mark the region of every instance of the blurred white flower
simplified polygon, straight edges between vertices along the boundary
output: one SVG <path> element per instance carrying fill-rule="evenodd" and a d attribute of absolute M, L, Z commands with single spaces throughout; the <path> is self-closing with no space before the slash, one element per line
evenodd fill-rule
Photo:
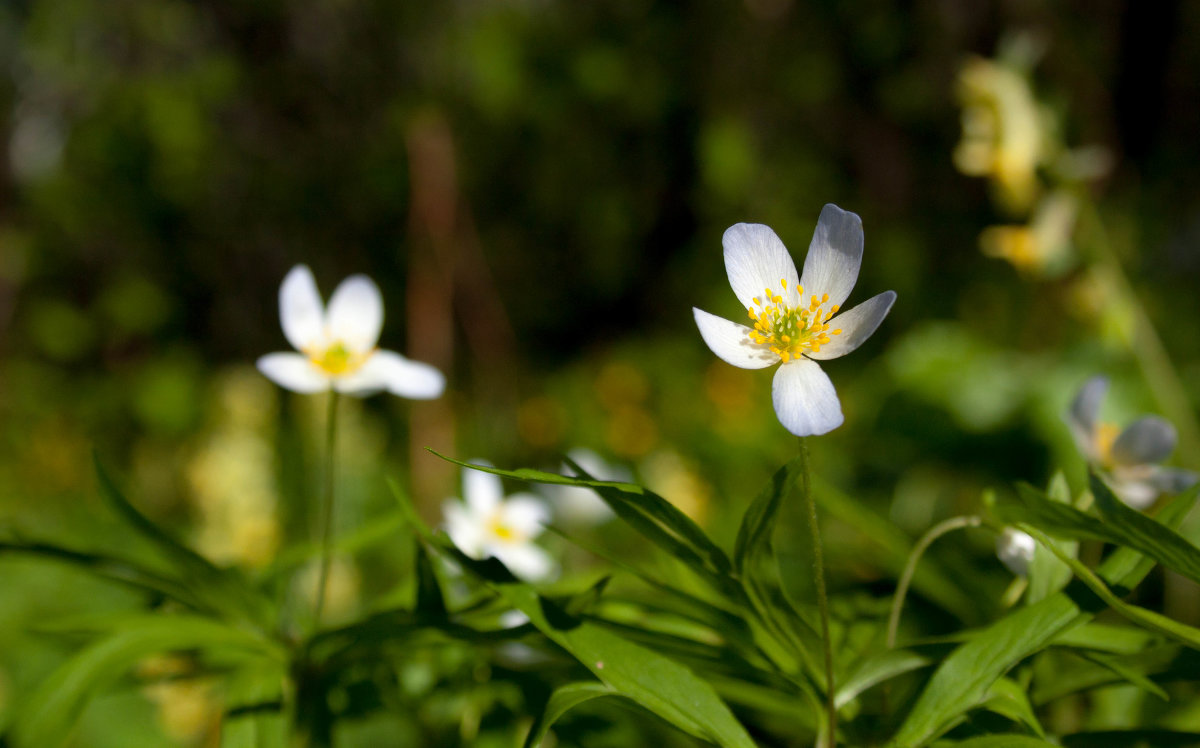
<path fill-rule="evenodd" d="M 996 553 L 1000 560 L 1015 574 L 1019 576 L 1026 576 L 1035 553 L 1036 547 L 1036 542 L 1029 534 L 1008 526 L 996 539 Z"/>
<path fill-rule="evenodd" d="M 790 254 L 773 230 L 762 224 L 736 224 L 725 232 L 723 239 L 725 265 L 732 288 L 754 322 L 753 329 L 694 308 L 694 316 L 704 341 L 717 356 L 735 366 L 748 369 L 764 368 L 782 362 L 773 382 L 773 403 L 780 422 L 797 436 L 825 434 L 843 423 L 843 417 L 835 389 L 816 361 L 837 358 L 854 350 L 874 332 L 892 306 L 897 295 L 892 291 L 883 292 L 833 319 L 855 285 L 860 267 L 864 241 L 860 217 L 830 204 L 823 207 L 800 278 Z"/>
<path fill-rule="evenodd" d="M 596 525 L 607 521 L 614 516 L 612 511 L 592 488 L 549 484 L 543 488 L 553 507 L 555 515 L 565 523 L 579 525 Z M 632 473 L 626 468 L 609 464 L 594 451 L 583 448 L 576 448 L 569 451 L 567 456 L 595 480 L 626 482 L 632 481 Z M 563 464 L 563 473 L 571 473 L 570 466 Z"/>
<path fill-rule="evenodd" d="M 1131 507 L 1142 509 L 1149 506 L 1162 493 L 1178 493 L 1196 482 L 1197 476 L 1189 471 L 1157 465 L 1174 451 L 1177 437 L 1173 424 L 1158 416 L 1143 416 L 1122 430 L 1114 424 L 1097 421 L 1100 405 L 1109 383 L 1107 377 L 1097 376 L 1088 380 L 1078 393 L 1065 417 L 1078 447 L 1090 463 L 1105 473 L 1115 494 Z"/>
<path fill-rule="evenodd" d="M 523 493 L 505 497 L 499 476 L 475 470 L 463 469 L 463 500 L 449 499 L 442 504 L 446 531 L 456 546 L 469 557 L 479 559 L 494 557 L 500 561 L 516 576 L 527 581 L 535 581 L 549 578 L 558 570 L 555 562 L 545 551 L 532 542 L 549 518 L 549 510 L 537 496 Z"/>
<path fill-rule="evenodd" d="M 282 284 L 279 297 L 281 323 L 286 337 L 299 353 L 271 353 L 258 359 L 257 366 L 263 374 L 282 387 L 300 393 L 314 393 L 332 389 L 344 394 L 364 396 L 385 390 L 399 396 L 416 399 L 437 398 L 444 389 L 444 376 L 431 365 L 409 360 L 397 353 L 376 348 L 383 322 L 383 306 L 381 294 L 375 283 L 365 275 L 354 275 L 344 280 L 332 294 L 327 309 L 323 304 L 312 274 L 307 266 L 298 265 L 289 272 Z"/>

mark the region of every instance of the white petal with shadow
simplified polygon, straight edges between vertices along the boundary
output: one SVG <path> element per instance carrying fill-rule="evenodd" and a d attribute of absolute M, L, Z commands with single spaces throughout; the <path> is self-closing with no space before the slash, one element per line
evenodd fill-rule
<path fill-rule="evenodd" d="M 744 309 L 753 306 L 755 296 L 762 300 L 768 288 L 786 298 L 790 307 L 797 303 L 796 289 L 798 278 L 795 264 L 783 243 L 772 229 L 762 224 L 738 223 L 726 230 L 722 239 L 726 269 L 731 286 Z M 787 280 L 787 291 L 781 288 L 780 280 Z"/>
<path fill-rule="evenodd" d="M 279 305 L 281 324 L 286 338 L 295 349 L 301 350 L 318 345 L 322 340 L 324 324 L 324 309 L 315 280 L 310 269 L 305 265 L 297 265 L 287 274 L 280 288 Z"/>
<path fill-rule="evenodd" d="M 1155 416 L 1146 416 L 1135 421 L 1122 431 L 1113 444 L 1111 454 L 1113 461 L 1120 465 L 1132 465 L 1156 463 L 1166 459 L 1174 449 L 1177 439 L 1175 427 L 1163 418 Z"/>
<path fill-rule="evenodd" d="M 364 353 L 373 349 L 379 339 L 384 317 L 382 297 L 378 286 L 366 275 L 354 275 L 344 280 L 335 291 L 330 300 L 326 318 L 327 331 L 331 342 L 342 341 L 350 351 Z"/>
<path fill-rule="evenodd" d="M 832 204 L 828 204 L 823 208 L 806 257 L 800 283 L 804 287 L 806 296 L 828 294 L 830 305 L 842 305 L 856 283 L 861 263 L 864 244 L 864 236 L 860 217 L 856 214 L 843 210 Z"/>
<path fill-rule="evenodd" d="M 773 382 L 773 402 L 777 416 L 786 429 L 797 436 L 820 435 L 833 430 L 843 423 L 844 419 L 833 384 L 817 363 L 807 359 L 797 359 L 782 365 L 776 373 Z"/>
<path fill-rule="evenodd" d="M 410 360 L 393 351 L 376 350 L 359 369 L 336 380 L 335 385 L 339 392 L 356 396 L 364 396 L 386 390 L 396 395 L 412 399 L 431 399 L 440 396 L 444 390 L 445 380 L 440 371 L 430 365 Z"/>
<path fill-rule="evenodd" d="M 780 361 L 779 356 L 759 345 L 753 343 L 749 338 L 750 328 L 706 312 L 697 308 L 693 308 L 694 318 L 704 341 L 719 358 L 739 368 L 752 369 L 764 368 Z"/>
<path fill-rule="evenodd" d="M 1080 451 L 1091 460 L 1095 461 L 1099 457 L 1095 453 L 1094 438 L 1097 418 L 1101 403 L 1108 387 L 1108 379 L 1103 376 L 1094 376 L 1086 381 L 1073 400 L 1065 418 Z"/>
<path fill-rule="evenodd" d="M 261 373 L 280 386 L 297 393 L 310 394 L 324 391 L 330 388 L 330 378 L 304 356 L 298 353 L 281 352 L 264 355 L 257 360 L 256 365 Z"/>
<path fill-rule="evenodd" d="M 829 322 L 831 330 L 841 329 L 840 334 L 830 336 L 830 342 L 820 347 L 820 351 L 807 354 L 811 359 L 824 360 L 836 358 L 847 354 L 853 351 L 872 335 L 889 312 L 896 298 L 895 291 L 886 291 L 836 316 Z"/>

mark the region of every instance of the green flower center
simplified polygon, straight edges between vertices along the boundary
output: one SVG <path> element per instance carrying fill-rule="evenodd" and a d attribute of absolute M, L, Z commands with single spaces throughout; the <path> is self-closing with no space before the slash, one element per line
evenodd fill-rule
<path fill-rule="evenodd" d="M 322 351 L 308 352 L 310 361 L 327 374 L 334 376 L 342 376 L 352 373 L 361 367 L 370 356 L 356 353 L 348 349 L 342 341 L 337 341 Z"/>
<path fill-rule="evenodd" d="M 804 287 L 797 286 L 796 291 L 802 303 L 794 307 L 788 306 L 783 296 L 769 288 L 764 289 L 764 296 L 753 298 L 754 306 L 748 307 L 748 315 L 755 323 L 749 337 L 755 343 L 766 347 L 781 358 L 784 363 L 806 354 L 819 352 L 821 346 L 829 343 L 832 335 L 842 334 L 842 329 L 829 330 L 829 319 L 840 310 L 839 304 L 824 308 L 829 299 L 828 293 L 820 297 L 813 295 L 806 307 L 803 302 Z M 787 279 L 780 279 L 780 285 L 783 292 L 787 291 Z"/>

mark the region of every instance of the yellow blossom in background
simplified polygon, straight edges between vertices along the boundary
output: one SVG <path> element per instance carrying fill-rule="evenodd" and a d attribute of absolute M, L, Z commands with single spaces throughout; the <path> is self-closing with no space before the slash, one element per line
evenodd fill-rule
<path fill-rule="evenodd" d="M 1008 261 L 1024 275 L 1040 278 L 1054 277 L 1068 270 L 1076 261 L 1071 240 L 1077 213 L 1077 200 L 1067 193 L 1059 191 L 1051 194 L 1041 200 L 1032 219 L 1028 224 L 995 226 L 985 229 L 980 236 L 981 251 L 986 255 Z"/>
<path fill-rule="evenodd" d="M 679 453 L 668 449 L 655 451 L 640 464 L 640 471 L 644 478 L 646 486 L 668 500 L 700 525 L 704 525 L 710 512 L 712 493 L 712 488 L 687 462 Z"/>
<path fill-rule="evenodd" d="M 248 367 L 227 372 L 217 384 L 217 411 L 213 425 L 189 461 L 186 472 L 191 503 L 198 516 L 196 544 L 201 552 L 216 562 L 261 567 L 274 557 L 281 540 L 278 512 L 278 497 L 272 465 L 274 461 L 273 437 L 275 389 Z"/>
<path fill-rule="evenodd" d="M 361 590 L 361 574 L 353 561 L 344 557 L 333 557 L 326 582 L 322 620 L 335 622 L 348 620 L 357 611 Z M 306 605 L 311 605 L 316 598 L 320 570 L 318 562 L 314 561 L 303 568 L 296 578 L 295 588 Z"/>
<path fill-rule="evenodd" d="M 990 60 L 973 57 L 962 67 L 957 80 L 957 93 L 962 106 L 962 138 L 953 153 L 954 164 L 963 174 L 990 178 L 998 190 L 1001 201 L 1013 211 L 1023 212 L 1033 204 L 1038 195 L 1037 167 L 1046 161 L 1048 149 L 1044 118 L 1025 77 L 1015 69 Z"/>
<path fill-rule="evenodd" d="M 223 706 L 212 679 L 191 677 L 192 666 L 187 659 L 176 655 L 160 655 L 147 658 L 138 665 L 137 675 L 151 681 L 141 691 L 157 707 L 159 724 L 168 737 L 182 744 L 209 744 L 205 737 L 218 735 Z"/>

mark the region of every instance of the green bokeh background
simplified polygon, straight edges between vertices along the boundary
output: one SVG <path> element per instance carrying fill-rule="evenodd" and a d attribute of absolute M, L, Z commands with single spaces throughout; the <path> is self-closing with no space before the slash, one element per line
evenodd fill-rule
<path fill-rule="evenodd" d="M 451 383 L 441 402 L 417 405 L 384 396 L 348 406 L 338 528 L 352 533 L 391 507 L 382 476 L 399 476 L 432 521 L 459 475 L 421 449 L 427 446 L 504 465 L 556 466 L 565 451 L 582 445 L 621 465 L 700 519 L 726 544 L 752 492 L 796 447 L 770 411 L 770 373 L 738 371 L 716 360 L 695 333 L 691 306 L 738 319 L 721 260 L 721 232 L 739 220 L 771 224 L 800 262 L 824 202 L 860 213 L 866 232 L 865 263 L 851 303 L 892 288 L 900 299 L 878 333 L 853 356 L 826 365 L 844 405 L 846 425 L 812 444 L 816 472 L 916 535 L 940 518 L 977 507 L 982 489 L 1024 480 L 1042 484 L 1061 466 L 1078 489 L 1084 471 L 1060 417 L 1077 386 L 1094 372 L 1114 378 L 1108 413 L 1117 421 L 1160 409 L 1120 334 L 1070 303 L 1080 271 L 1038 282 L 977 251 L 980 230 L 1002 220 L 984 181 L 957 173 L 950 157 L 960 132 L 954 78 L 969 54 L 992 56 L 1006 34 L 1025 30 L 1045 49 L 1032 81 L 1071 145 L 1103 145 L 1114 157 L 1110 173 L 1090 186 L 1121 259 L 1195 403 L 1200 401 L 1200 322 L 1196 312 L 1200 202 L 1193 178 L 1200 139 L 1200 6 L 1188 3 L 864 2 L 513 2 L 25 0 L 0 5 L 0 413 L 0 527 L 24 537 L 55 537 L 87 547 L 120 547 L 123 539 L 96 501 L 90 462 L 93 448 L 118 470 L 136 503 L 189 539 L 200 533 L 193 472 L 204 447 L 226 432 L 228 398 L 248 398 L 266 413 L 254 432 L 267 441 L 283 545 L 309 539 L 322 409 L 317 401 L 254 384 L 254 358 L 285 347 L 276 306 L 277 285 L 293 264 L 309 263 L 326 295 L 349 273 L 368 273 L 383 289 L 388 312 L 381 345 L 441 366 Z M 31 632 L 32 624 L 57 614 L 130 606 L 131 598 L 46 564 L 0 559 L 0 716 L 75 646 Z M 87 713 L 79 745 L 152 744 L 151 707 L 129 688 Z M 828 562 L 835 591 L 891 584 L 863 555 L 858 529 L 830 520 Z M 999 592 L 1009 580 L 980 532 L 938 546 L 956 572 Z M 368 609 L 405 582 L 408 558 L 378 550 L 359 559 L 358 607 Z M 608 527 L 605 542 L 618 548 L 631 537 Z M 588 560 L 564 554 L 569 572 Z"/>

